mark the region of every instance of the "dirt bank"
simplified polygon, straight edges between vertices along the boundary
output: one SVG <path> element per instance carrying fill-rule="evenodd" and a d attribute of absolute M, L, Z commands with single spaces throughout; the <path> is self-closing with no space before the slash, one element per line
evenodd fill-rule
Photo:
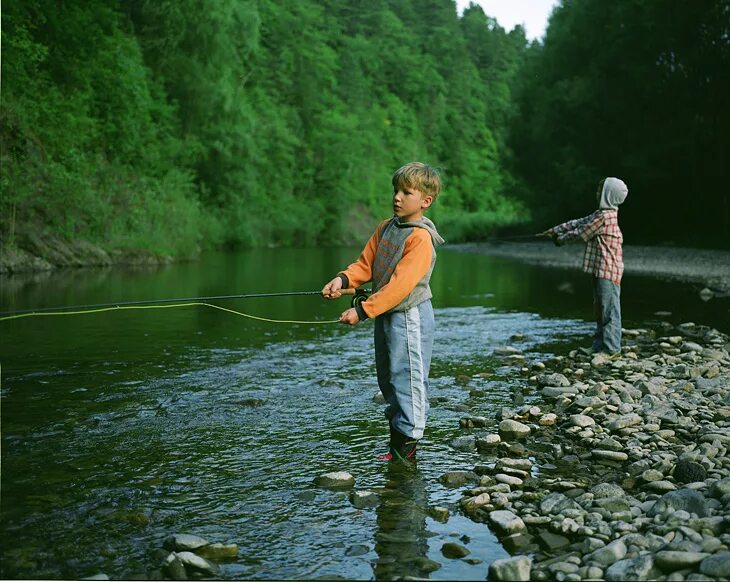
<path fill-rule="evenodd" d="M 116 264 L 135 265 L 154 265 L 170 263 L 174 258 L 155 254 L 145 250 L 120 249 L 107 250 L 83 240 L 71 240 L 55 234 L 25 233 L 17 237 L 14 245 L 0 243 L 0 275 L 43 271 L 71 267 L 102 267 Z"/>
<path fill-rule="evenodd" d="M 696 283 L 709 288 L 719 295 L 730 295 L 730 251 L 680 248 L 637 246 L 624 246 L 625 273 L 649 275 L 661 278 Z M 550 242 L 539 242 L 525 243 L 476 243 L 448 245 L 449 249 L 482 254 L 514 258 L 530 263 L 548 266 L 581 269 L 584 245 L 573 245 L 557 247 Z"/>

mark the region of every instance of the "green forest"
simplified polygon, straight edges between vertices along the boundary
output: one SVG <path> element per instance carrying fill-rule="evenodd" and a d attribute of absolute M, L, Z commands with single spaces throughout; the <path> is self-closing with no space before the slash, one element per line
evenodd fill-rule
<path fill-rule="evenodd" d="M 620 217 L 626 243 L 730 247 L 729 137 L 730 133 L 730 0 L 565 0 L 553 11 L 544 40 L 529 42 L 521 26 L 507 32 L 474 4 L 459 17 L 453 0 L 6 0 L 2 5 L 1 177 L 0 236 L 10 246 L 24 230 L 47 231 L 113 248 L 142 249 L 183 257 L 207 248 L 236 246 L 360 244 L 390 211 L 390 175 L 401 164 L 415 159 L 437 166 L 443 175 L 444 190 L 429 214 L 449 242 L 484 240 L 500 234 L 535 232 L 594 210 L 596 182 L 608 175 L 621 177 L 630 187 Z"/>

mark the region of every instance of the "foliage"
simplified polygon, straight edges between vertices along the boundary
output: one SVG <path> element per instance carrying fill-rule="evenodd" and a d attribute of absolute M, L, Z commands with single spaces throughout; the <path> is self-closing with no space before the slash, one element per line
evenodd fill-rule
<path fill-rule="evenodd" d="M 722 244 L 730 226 L 727 165 L 728 0 L 710 0 L 684 5 L 669 0 L 637 1 L 566 0 L 553 14 L 544 44 L 528 43 L 520 26 L 508 33 L 474 4 L 459 17 L 450 0 L 68 0 L 8 0 L 2 4 L 3 76 L 0 139 L 0 234 L 11 243 L 16 229 L 42 228 L 114 247 L 145 248 L 179 255 L 218 245 L 299 245 L 359 243 L 390 210 L 390 175 L 402 163 L 418 159 L 441 168 L 445 188 L 430 214 L 449 241 L 484 239 L 503 227 L 541 228 L 591 210 L 595 182 L 609 173 L 625 178 L 631 190 L 621 221 L 633 240 L 680 240 L 682 233 L 669 225 L 683 223 L 688 236 Z"/>
<path fill-rule="evenodd" d="M 730 1 L 720 0 L 680 3 L 669 0 L 639 1 L 565 0 L 551 18 L 544 45 L 531 49 L 519 84 L 519 114 L 512 128 L 512 147 L 520 153 L 513 161 L 513 172 L 525 178 L 523 197 L 545 226 L 593 211 L 595 184 L 608 174 L 626 180 L 630 194 L 619 215 L 629 242 L 680 242 L 684 244 L 730 246 L 730 200 L 727 196 L 730 112 L 726 104 L 730 95 Z"/>
<path fill-rule="evenodd" d="M 433 215 L 490 229 L 526 217 L 520 206 L 508 203 L 506 186 L 515 180 L 504 167 L 506 122 L 511 112 L 510 87 L 526 44 L 522 31 L 507 34 L 477 8 L 467 10 L 468 18 L 459 19 L 450 0 L 325 0 L 176 0 L 80 1 L 9 0 L 3 4 L 2 187 L 2 228 L 7 234 L 16 221 L 116 246 L 140 246 L 170 252 L 189 252 L 201 245 L 327 244 L 358 241 L 390 210 L 390 174 L 401 164 L 418 158 L 442 168 L 446 187 Z"/>

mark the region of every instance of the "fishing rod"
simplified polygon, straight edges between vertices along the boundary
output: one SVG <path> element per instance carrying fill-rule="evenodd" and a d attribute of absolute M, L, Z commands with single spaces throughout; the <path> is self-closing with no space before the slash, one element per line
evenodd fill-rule
<path fill-rule="evenodd" d="M 542 233 L 538 233 L 540 234 L 520 235 L 509 236 L 499 237 L 493 237 L 486 240 L 486 242 L 496 242 L 514 240 L 524 240 L 538 238 L 546 236 Z"/>
<path fill-rule="evenodd" d="M 247 317 L 264 321 L 294 323 L 321 323 L 319 322 L 312 322 L 276 320 L 249 315 L 209 303 L 209 301 L 220 300 L 258 298 L 294 296 L 322 296 L 322 291 L 301 291 L 299 292 L 284 292 L 226 295 L 129 301 L 121 302 L 52 307 L 0 312 L 0 321 L 25 317 L 45 315 L 65 315 L 91 313 L 116 310 L 129 309 L 170 308 L 198 305 L 207 306 Z M 351 305 L 354 307 L 366 299 L 371 290 L 359 289 L 340 289 L 339 292 L 343 295 L 352 295 Z"/>

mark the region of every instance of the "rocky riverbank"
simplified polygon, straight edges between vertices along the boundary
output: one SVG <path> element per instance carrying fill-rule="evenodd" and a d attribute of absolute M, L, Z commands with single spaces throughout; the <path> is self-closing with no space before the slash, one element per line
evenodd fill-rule
<path fill-rule="evenodd" d="M 624 255 L 625 273 L 654 276 L 667 279 L 693 283 L 703 286 L 718 295 L 730 295 L 730 251 L 721 250 L 639 246 L 626 245 L 623 249 Z M 515 258 L 532 264 L 577 269 L 581 268 L 584 245 L 567 245 L 559 248 L 546 240 L 527 243 L 508 242 L 492 243 L 476 243 L 448 245 L 449 249 L 503 257 Z"/>
<path fill-rule="evenodd" d="M 580 349 L 544 362 L 527 362 L 515 347 L 496 352 L 506 360 L 505 375 L 519 367 L 528 389 L 540 391 L 540 401 L 496 413 L 476 410 L 460 423 L 466 434 L 452 444 L 463 449 L 468 439 L 481 456 L 475 467 L 442 476 L 441 481 L 448 486 L 467 486 L 459 507 L 475 521 L 487 522 L 513 557 L 491 563 L 488 580 L 724 580 L 730 577 L 730 362 L 728 336 L 713 329 L 688 323 L 673 328 L 625 330 L 625 346 L 619 357 L 612 359 Z"/>

